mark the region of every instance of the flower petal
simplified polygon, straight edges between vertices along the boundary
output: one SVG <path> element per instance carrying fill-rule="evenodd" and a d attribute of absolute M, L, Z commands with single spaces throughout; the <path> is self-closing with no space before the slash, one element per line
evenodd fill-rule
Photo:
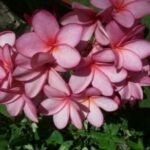
<path fill-rule="evenodd" d="M 52 14 L 45 10 L 42 10 L 38 12 L 33 16 L 32 21 L 32 25 L 35 32 L 37 33 L 39 37 L 47 43 L 47 42 L 51 42 L 53 43 L 55 41 L 56 35 L 57 34 L 59 30 L 59 26 L 57 21 L 55 17 Z"/>
<path fill-rule="evenodd" d="M 47 52 L 49 49 L 47 45 L 33 32 L 29 32 L 31 33 L 26 33 L 19 37 L 16 42 L 16 47 L 18 52 L 23 55 L 28 57 L 32 57 L 35 54 L 39 52 Z"/>
<path fill-rule="evenodd" d="M 79 43 L 82 36 L 83 28 L 82 26 L 75 24 L 70 24 L 68 25 L 67 25 L 61 28 L 61 29 L 57 37 L 57 43 L 60 44 L 66 44 L 72 47 L 74 47 Z"/>
<path fill-rule="evenodd" d="M 66 104 L 63 109 L 61 109 L 58 113 L 54 114 L 53 119 L 55 125 L 58 129 L 62 129 L 65 128 L 68 123 L 69 119 L 69 106 L 70 105 Z"/>
<path fill-rule="evenodd" d="M 80 61 L 81 57 L 78 51 L 75 49 L 67 45 L 59 45 L 53 49 L 52 53 L 54 57 L 55 58 L 57 63 L 61 66 L 65 68 L 72 68 L 78 65 Z"/>
<path fill-rule="evenodd" d="M 61 112 L 61 109 L 65 106 L 66 102 L 61 99 L 57 100 L 56 98 L 54 99 L 47 99 L 43 101 L 42 102 L 40 105 L 40 112 L 44 114 L 45 115 L 49 115 L 47 116 L 52 115 L 58 113 L 60 110 Z"/>
<path fill-rule="evenodd" d="M 126 50 L 124 50 L 122 51 L 123 61 L 123 67 L 128 70 L 133 71 L 141 71 L 142 69 L 142 63 L 139 56 L 138 56 L 134 53 L 130 51 Z"/>
<path fill-rule="evenodd" d="M 4 31 L 6 32 L 1 32 L 0 35 L 0 45 L 2 48 L 5 44 L 9 44 L 10 46 L 14 46 L 16 38 L 15 34 L 13 33 L 15 32 L 8 31 Z"/>
<path fill-rule="evenodd" d="M 31 120 L 35 122 L 38 122 L 37 111 L 35 106 L 32 101 L 25 96 L 24 95 L 25 104 L 24 109 L 23 107 L 25 115 Z"/>
<path fill-rule="evenodd" d="M 113 93 L 113 88 L 110 81 L 106 75 L 102 72 L 98 70 L 95 70 L 94 77 L 92 83 L 93 87 L 98 88 L 103 95 L 107 96 L 111 96 Z"/>
<path fill-rule="evenodd" d="M 136 54 L 142 59 L 147 57 L 150 56 L 150 42 L 149 42 L 145 40 L 136 40 L 138 41 L 134 41 L 130 43 L 128 43 L 128 44 L 124 46 L 124 48 L 133 52 Z"/>
<path fill-rule="evenodd" d="M 102 125 L 104 121 L 103 115 L 101 111 L 95 104 L 96 103 L 90 103 L 90 111 L 87 117 L 87 120 L 93 125 L 97 127 L 103 126 Z"/>
<path fill-rule="evenodd" d="M 72 75 L 69 81 L 69 84 L 74 94 L 75 93 L 79 93 L 88 87 L 88 86 L 91 82 L 93 77 L 93 72 L 91 72 L 90 68 L 86 67 L 84 68 L 82 68 L 76 71 L 75 74 Z"/>
<path fill-rule="evenodd" d="M 95 97 L 94 100 L 94 101 L 96 104 L 98 106 L 104 110 L 108 112 L 114 111 L 118 109 L 118 104 L 112 99 L 105 97 L 101 97 L 103 96 L 99 97 Z"/>
<path fill-rule="evenodd" d="M 90 0 L 91 4 L 96 7 L 98 8 L 105 9 L 111 6 L 111 4 L 109 0 Z"/>

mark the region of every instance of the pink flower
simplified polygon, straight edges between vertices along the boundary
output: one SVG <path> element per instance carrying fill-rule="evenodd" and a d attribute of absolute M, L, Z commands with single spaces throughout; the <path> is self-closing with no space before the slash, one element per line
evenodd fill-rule
<path fill-rule="evenodd" d="M 117 70 L 113 64 L 114 60 L 114 56 L 111 50 L 107 49 L 109 50 L 100 51 L 93 53 L 91 52 L 88 57 L 84 59 L 75 71 L 73 75 L 71 77 L 69 83 L 74 93 L 79 93 L 89 86 L 91 83 L 92 85 L 92 86 L 100 90 L 101 94 L 106 96 L 110 96 L 112 95 L 114 90 L 113 88 L 113 84 L 116 83 L 120 82 L 126 78 L 127 74 L 128 73 L 124 70 L 117 71 Z M 93 50 L 94 51 L 95 47 Z"/>
<path fill-rule="evenodd" d="M 41 104 L 41 106 L 40 110 L 43 114 L 48 115 L 53 115 L 53 119 L 54 123 L 57 128 L 61 129 L 65 128 L 69 121 L 69 117 L 71 122 L 71 123 L 75 125 L 78 129 L 82 128 L 82 122 L 80 114 L 80 106 L 78 100 L 81 97 L 79 96 L 74 94 L 69 87 L 60 76 L 58 76 L 56 72 L 55 73 L 54 71 L 50 73 L 49 85 L 46 85 L 44 88 L 44 92 L 48 99 L 45 99 Z"/>
<path fill-rule="evenodd" d="M 88 88 L 85 93 L 85 98 L 83 98 L 82 103 L 84 105 L 88 108 L 89 108 L 89 112 L 84 112 L 84 114 L 86 118 L 88 121 L 89 122 L 93 125 L 97 127 L 99 127 L 103 124 L 104 120 L 103 114 L 101 110 L 102 109 L 108 112 L 110 112 L 114 111 L 118 109 L 118 104 L 112 99 L 108 97 L 101 96 L 101 94 L 98 89 L 94 88 Z"/>
<path fill-rule="evenodd" d="M 14 87 L 8 90 L 4 90 L 3 88 L 2 93 L 4 93 L 6 95 L 5 98 L 0 97 L 0 103 L 6 105 L 7 110 L 10 115 L 16 117 L 14 116 L 18 116 L 21 112 L 23 110 L 26 116 L 31 120 L 35 122 L 38 122 L 37 111 L 35 106 L 31 99 L 25 94 L 22 86 L 18 86 Z"/>
<path fill-rule="evenodd" d="M 58 64 L 65 68 L 71 68 L 77 66 L 80 61 L 80 55 L 78 51 L 74 48 L 79 42 L 81 38 L 83 29 L 80 25 L 74 24 L 68 25 L 60 29 L 55 17 L 50 13 L 44 10 L 41 10 L 34 15 L 32 19 L 32 24 L 34 32 L 25 33 L 18 39 L 16 43 L 16 47 L 19 53 L 23 55 L 31 58 L 34 55 L 40 52 L 48 52 L 52 54 Z"/>
<path fill-rule="evenodd" d="M 64 25 L 72 24 L 73 23 L 82 25 L 84 27 L 83 34 L 81 40 L 82 43 L 84 44 L 88 42 L 91 38 L 94 33 L 95 35 L 96 41 L 103 45 L 108 45 L 110 41 L 106 31 L 105 30 L 102 24 L 100 18 L 101 20 L 100 14 L 95 13 L 92 9 L 89 8 L 77 3 L 73 3 L 73 8 L 74 10 L 66 14 L 62 19 L 61 24 Z M 81 45 L 80 46 L 81 48 Z"/>
<path fill-rule="evenodd" d="M 150 1 L 148 0 L 90 0 L 93 5 L 98 8 L 103 9 L 104 9 L 104 11 L 108 9 L 111 9 L 111 14 L 114 20 L 115 20 L 120 24 L 125 27 L 129 28 L 132 27 L 136 19 L 138 19 L 146 15 L 150 14 Z"/>
<path fill-rule="evenodd" d="M 16 80 L 24 82 L 25 90 L 25 91 L 28 96 L 28 97 L 32 98 L 36 96 L 40 93 L 43 88 L 44 85 L 46 84 L 50 77 L 50 73 L 54 71 L 54 69 L 58 71 L 65 71 L 65 70 L 56 64 L 53 57 L 48 53 L 37 53 L 31 59 L 21 55 L 18 55 L 16 58 L 16 62 L 17 66 L 14 71 L 13 74 L 13 75 Z"/>
<path fill-rule="evenodd" d="M 118 25 L 118 24 L 113 21 L 109 23 L 106 28 L 108 34 L 111 40 L 111 48 L 113 51 L 116 57 L 116 61 L 115 62 L 118 69 L 123 68 L 124 68 L 130 71 L 141 71 L 142 69 L 142 60 L 147 57 L 150 56 L 150 42 L 147 41 L 142 39 L 136 39 L 136 35 L 134 34 L 130 34 L 123 31 Z M 133 33 L 132 31 L 131 33 Z"/>

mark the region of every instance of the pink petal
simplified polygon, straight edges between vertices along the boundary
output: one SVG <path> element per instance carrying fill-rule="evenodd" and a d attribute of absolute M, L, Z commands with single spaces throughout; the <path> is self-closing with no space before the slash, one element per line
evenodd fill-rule
<path fill-rule="evenodd" d="M 2 48 L 5 44 L 9 44 L 10 46 L 14 46 L 16 38 L 15 34 L 13 33 L 15 32 L 8 31 L 4 31 L 6 32 L 1 32 L 0 35 L 0 45 Z"/>
<path fill-rule="evenodd" d="M 136 54 L 142 59 L 147 57 L 150 56 L 150 42 L 149 42 L 145 40 L 136 40 L 138 41 L 134 41 L 130 43 L 128 43 L 128 44 L 124 46 L 124 48 L 133 52 Z"/>
<path fill-rule="evenodd" d="M 57 100 L 59 99 L 47 99 L 43 101 L 42 102 L 40 108 L 40 112 L 44 114 L 45 115 L 52 115 L 58 113 L 60 110 L 61 112 L 62 107 L 63 109 L 66 103 L 66 102 L 62 100 L 64 99 Z"/>
<path fill-rule="evenodd" d="M 124 33 L 119 26 L 115 21 L 111 21 L 106 27 L 107 34 L 109 35 L 110 41 L 113 45 L 118 44 L 120 41 L 125 35 Z"/>
<path fill-rule="evenodd" d="M 68 95 L 70 94 L 70 90 L 68 86 L 60 75 L 53 69 L 52 68 L 49 72 L 48 82 L 50 86 L 54 88 L 59 91 Z"/>
<path fill-rule="evenodd" d="M 109 37 L 103 26 L 102 27 L 101 23 L 98 22 L 98 25 L 95 32 L 95 37 L 97 41 L 98 42 L 103 45 L 108 45 L 110 41 Z"/>
<path fill-rule="evenodd" d="M 61 66 L 65 68 L 72 68 L 78 65 L 80 61 L 81 57 L 79 53 L 76 49 L 73 48 L 68 45 L 59 45 L 53 49 L 52 53 L 54 57 L 55 58 L 57 63 Z"/>
<path fill-rule="evenodd" d="M 143 98 L 143 91 L 140 85 L 141 84 L 136 83 L 132 84 L 134 83 L 130 83 L 129 87 L 130 85 L 130 88 L 132 95 L 133 98 L 142 100 Z"/>
<path fill-rule="evenodd" d="M 20 96 L 17 100 L 11 103 L 9 103 L 6 105 L 7 109 L 7 110 L 10 114 L 12 116 L 16 116 L 21 112 L 24 105 L 24 99 L 21 97 Z"/>
<path fill-rule="evenodd" d="M 26 33 L 19 37 L 16 42 L 16 47 L 18 52 L 23 55 L 28 57 L 32 57 L 35 54 L 39 52 L 47 52 L 49 49 L 47 45 L 33 32 L 29 32 L 31 33 Z"/>
<path fill-rule="evenodd" d="M 100 109 L 93 103 L 91 103 L 90 106 L 90 111 L 87 117 L 87 120 L 93 125 L 97 127 L 103 126 L 102 125 L 104 121 L 103 115 Z"/>
<path fill-rule="evenodd" d="M 131 96 L 131 90 L 129 85 L 125 85 L 119 92 L 119 93 L 121 97 L 121 99 L 125 100 L 129 100 Z"/>
<path fill-rule="evenodd" d="M 82 35 L 83 29 L 83 27 L 79 25 L 75 24 L 71 24 L 67 25 L 61 28 L 61 29 L 57 37 L 57 43 L 60 44 L 66 44 L 72 47 L 75 47 L 80 41 Z"/>
<path fill-rule="evenodd" d="M 61 98 L 66 96 L 66 93 L 65 93 L 50 86 L 47 85 L 43 87 L 45 88 L 43 89 L 46 96 L 50 98 Z"/>
<path fill-rule="evenodd" d="M 53 42 L 52 43 L 55 41 L 56 35 L 57 34 L 59 30 L 59 26 L 57 21 L 55 17 L 52 14 L 45 10 L 42 10 L 38 12 L 33 16 L 32 21 L 32 25 L 35 32 L 37 33 L 40 38 L 46 42 L 51 42 L 49 43 Z"/>
<path fill-rule="evenodd" d="M 31 59 L 20 54 L 17 54 L 16 58 L 15 59 L 15 64 L 20 67 L 23 68 L 31 69 L 31 61 L 30 63 Z"/>
<path fill-rule="evenodd" d="M 90 69 L 90 68 L 87 67 L 76 71 L 75 74 L 72 75 L 69 81 L 69 84 L 74 94 L 75 93 L 79 93 L 84 90 L 84 89 L 88 87 L 88 86 L 91 82 L 93 77 L 93 73 Z"/>
<path fill-rule="evenodd" d="M 93 96 L 97 96 L 101 95 L 100 91 L 98 89 L 91 87 L 92 88 L 88 88 L 85 93 L 86 96 L 89 97 Z"/>
<path fill-rule="evenodd" d="M 150 8 L 149 10 L 150 6 L 149 0 L 139 0 L 134 2 L 133 2 L 126 6 L 126 7 L 136 18 L 140 18 L 146 15 L 149 15 L 150 13 Z"/>
<path fill-rule="evenodd" d="M 66 104 L 63 109 L 61 109 L 58 113 L 54 114 L 53 119 L 55 125 L 58 129 L 62 129 L 65 128 L 68 123 L 69 119 L 69 106 L 70 105 Z"/>
<path fill-rule="evenodd" d="M 93 14 L 94 13 L 88 10 L 78 9 L 76 9 L 68 13 L 62 17 L 61 22 L 62 25 L 73 24 L 73 23 L 76 24 L 85 25 L 89 24 L 93 22 L 93 17 L 92 19 Z"/>
<path fill-rule="evenodd" d="M 76 108 L 74 108 L 71 104 L 70 107 L 70 115 L 72 123 L 76 126 L 74 127 L 77 127 L 79 129 L 83 128 L 82 127 L 82 121 L 80 116 L 79 113 Z"/>
<path fill-rule="evenodd" d="M 90 0 L 91 4 L 95 6 L 96 7 L 103 9 L 106 9 L 111 6 L 111 4 L 109 0 Z"/>
<path fill-rule="evenodd" d="M 142 63 L 139 56 L 138 56 L 134 53 L 130 51 L 126 50 L 124 50 L 122 51 L 123 59 L 123 67 L 128 70 L 133 71 L 141 71 L 142 69 Z"/>
<path fill-rule="evenodd" d="M 24 95 L 25 104 L 24 109 L 23 107 L 25 115 L 31 120 L 34 122 L 38 122 L 37 111 L 35 106 L 32 101 L 25 96 Z"/>
<path fill-rule="evenodd" d="M 35 78 L 40 76 L 43 72 L 40 71 L 42 70 L 34 70 L 18 67 L 16 67 L 13 73 L 13 78 L 14 76 L 17 80 L 22 81 L 29 81 Z"/>
<path fill-rule="evenodd" d="M 113 66 L 101 66 L 101 71 L 109 78 L 111 82 L 116 83 L 123 81 L 127 76 L 127 71 L 123 69 L 119 71 Z"/>
<path fill-rule="evenodd" d="M 5 69 L 4 68 L 0 66 L 0 80 L 4 79 L 6 76 L 7 75 Z"/>
<path fill-rule="evenodd" d="M 42 89 L 44 85 L 47 78 L 47 72 L 44 73 L 38 77 L 36 78 L 32 81 L 25 83 L 25 91 L 28 97 L 32 98 L 38 95 L 39 93 Z"/>
<path fill-rule="evenodd" d="M 118 109 L 118 104 L 112 99 L 105 97 L 101 97 L 103 96 L 99 97 L 95 97 L 94 100 L 94 101 L 96 104 L 97 105 L 104 110 L 108 112 L 114 111 Z"/>
<path fill-rule="evenodd" d="M 126 10 L 122 10 L 124 11 L 119 11 L 119 12 L 114 14 L 114 16 L 113 16 L 116 21 L 123 26 L 129 28 L 133 26 L 135 19 L 131 12 Z"/>
<path fill-rule="evenodd" d="M 107 96 L 111 96 L 113 93 L 113 88 L 110 81 L 106 75 L 102 72 L 97 69 L 98 70 L 95 70 L 94 78 L 93 79 L 92 83 L 93 87 L 98 88 L 103 95 Z"/>
<path fill-rule="evenodd" d="M 103 51 L 96 53 L 93 55 L 93 60 L 98 61 L 96 62 L 101 62 L 105 63 L 114 62 L 115 58 L 114 54 L 112 50 L 113 49 L 104 49 Z"/>

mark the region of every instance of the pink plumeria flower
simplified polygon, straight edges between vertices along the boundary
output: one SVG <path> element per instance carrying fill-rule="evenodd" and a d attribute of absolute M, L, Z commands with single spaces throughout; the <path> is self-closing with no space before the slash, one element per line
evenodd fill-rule
<path fill-rule="evenodd" d="M 79 42 L 81 38 L 83 29 L 80 25 L 74 24 L 69 25 L 65 26 L 60 29 L 60 28 L 56 19 L 52 14 L 47 11 L 43 10 L 42 10 L 38 12 L 32 17 L 32 25 L 34 32 L 25 33 L 20 37 L 19 38 L 16 43 L 16 47 L 19 53 L 23 55 L 31 58 L 34 55 L 40 52 L 48 52 L 52 54 L 56 61 L 59 65 L 65 68 L 71 68 L 77 66 L 80 61 L 80 55 L 78 51 L 74 48 Z"/>
<path fill-rule="evenodd" d="M 132 27 L 136 19 L 138 19 L 146 15 L 150 14 L 150 1 L 148 0 L 90 0 L 93 5 L 98 8 L 106 10 L 109 9 L 111 10 L 110 15 L 112 15 L 113 19 L 117 21 L 117 22 L 123 26 L 128 28 Z"/>
<path fill-rule="evenodd" d="M 89 112 L 84 112 L 85 118 L 86 118 L 88 122 L 97 127 L 103 126 L 102 125 L 104 121 L 104 119 L 103 114 L 101 110 L 102 108 L 105 111 L 110 112 L 114 111 L 118 109 L 118 105 L 112 98 L 101 96 L 101 94 L 98 89 L 94 88 L 88 88 L 85 93 L 85 98 L 83 100 L 82 104 L 86 106 L 88 109 L 89 107 Z"/>
<path fill-rule="evenodd" d="M 53 120 L 55 125 L 58 129 L 62 129 L 65 128 L 69 121 L 69 117 L 71 122 L 75 127 L 76 127 L 80 129 L 82 128 L 82 122 L 80 114 L 80 106 L 78 100 L 79 98 L 80 100 L 80 96 L 74 94 L 69 87 L 60 76 L 57 76 L 56 72 L 51 72 L 50 74 L 49 85 L 46 85 L 44 88 L 44 92 L 48 99 L 46 99 L 41 103 L 41 107 L 40 110 L 43 114 L 48 115 L 53 115 Z"/>
<path fill-rule="evenodd" d="M 22 86 L 17 86 L 12 88 L 8 90 L 4 90 L 3 88 L 3 93 L 6 95 L 5 98 L 0 98 L 0 103 L 5 105 L 9 114 L 14 117 L 19 115 L 22 111 L 23 110 L 26 116 L 31 120 L 35 122 L 38 122 L 37 111 L 37 110 L 33 102 L 24 92 L 23 86 L 21 85 Z"/>
<path fill-rule="evenodd" d="M 93 10 L 83 5 L 77 3 L 73 3 L 73 8 L 74 10 L 66 14 L 62 19 L 61 24 L 64 25 L 72 24 L 73 23 L 82 25 L 84 28 L 83 34 L 81 40 L 82 43 L 85 44 L 84 42 L 86 42 L 87 43 L 91 38 L 94 33 L 95 35 L 95 37 L 98 42 L 103 45 L 108 45 L 110 41 L 106 31 L 105 30 L 100 20 L 101 19 L 100 14 L 95 13 Z"/>
<path fill-rule="evenodd" d="M 16 80 L 24 82 L 25 90 L 26 94 L 31 98 L 35 97 L 36 96 L 40 93 L 43 88 L 44 85 L 47 84 L 47 80 L 49 80 L 50 76 L 50 72 L 53 72 L 54 69 L 60 72 L 66 71 L 64 69 L 56 64 L 54 58 L 48 53 L 37 53 L 31 59 L 19 54 L 16 58 L 16 62 L 17 66 L 14 71 L 13 74 L 13 75 Z"/>
<path fill-rule="evenodd" d="M 126 78 L 127 74 L 128 73 L 124 70 L 117 71 L 117 70 L 113 64 L 114 60 L 114 55 L 111 50 L 106 50 L 102 51 L 99 51 L 93 54 L 92 55 L 93 52 L 90 53 L 88 57 L 83 60 L 76 69 L 74 73 L 71 77 L 69 83 L 74 93 L 79 93 L 89 86 L 91 83 L 92 85 L 92 86 L 100 90 L 101 94 L 106 96 L 110 96 L 112 95 L 114 90 L 113 88 L 113 84 L 116 83 L 120 82 Z M 94 51 L 95 47 L 93 50 Z"/>
<path fill-rule="evenodd" d="M 122 100 L 129 101 L 142 100 L 143 98 L 143 93 L 142 86 L 150 86 L 150 79 L 149 75 L 150 67 L 148 63 L 149 62 L 144 62 L 144 66 L 142 71 L 137 74 L 138 73 L 130 73 L 129 77 L 122 83 L 120 83 L 120 85 L 117 90 L 118 90 L 120 96 Z"/>
<path fill-rule="evenodd" d="M 143 66 L 142 65 L 142 60 L 147 57 L 150 56 L 150 42 L 147 41 L 143 39 L 136 39 L 136 35 L 132 35 L 123 31 L 119 26 L 118 24 L 113 21 L 109 23 L 106 28 L 108 34 L 111 40 L 111 48 L 114 53 L 116 57 L 116 58 L 115 62 L 118 69 L 123 68 L 124 68 L 130 71 L 141 71 Z"/>

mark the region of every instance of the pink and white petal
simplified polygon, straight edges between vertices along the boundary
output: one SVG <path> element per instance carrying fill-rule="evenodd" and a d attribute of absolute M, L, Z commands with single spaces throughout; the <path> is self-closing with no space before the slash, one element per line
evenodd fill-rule
<path fill-rule="evenodd" d="M 80 68 L 82 69 L 76 71 L 70 78 L 69 83 L 71 90 L 72 88 L 73 93 L 79 93 L 88 87 L 88 86 L 91 82 L 93 78 L 93 73 L 89 67 L 88 69 L 88 66 L 84 68 Z"/>
<path fill-rule="evenodd" d="M 57 113 L 53 115 L 53 120 L 55 125 L 58 129 L 62 129 L 65 128 L 68 123 L 69 119 L 69 104 L 66 104 L 63 109 L 62 109 Z"/>
<path fill-rule="evenodd" d="M 48 81 L 49 85 L 59 91 L 67 95 L 71 94 L 70 93 L 70 90 L 68 85 L 67 85 L 63 79 L 55 70 L 51 68 L 50 72 L 49 70 Z"/>
<path fill-rule="evenodd" d="M 81 59 L 81 57 L 79 53 L 76 49 L 73 48 L 68 45 L 59 45 L 53 49 L 52 54 L 56 60 L 57 63 L 61 66 L 65 68 L 72 68 L 78 65 Z"/>
<path fill-rule="evenodd" d="M 23 109 L 25 114 L 28 118 L 34 122 L 38 122 L 37 110 L 35 106 L 31 100 L 25 96 L 22 98 L 24 98 L 25 104 Z"/>
<path fill-rule="evenodd" d="M 133 26 L 135 19 L 133 15 L 130 11 L 126 10 L 122 10 L 124 11 L 119 11 L 119 12 L 114 14 L 113 18 L 121 25 L 127 28 L 129 28 Z"/>
<path fill-rule="evenodd" d="M 111 82 L 107 76 L 102 72 L 97 69 L 96 71 L 95 69 L 94 77 L 92 83 L 93 87 L 94 87 L 100 90 L 101 93 L 106 96 L 111 96 L 113 93 L 113 88 Z"/>
<path fill-rule="evenodd" d="M 40 71 L 42 70 L 35 70 L 29 69 L 18 67 L 16 67 L 13 73 L 13 77 L 17 80 L 22 81 L 29 81 L 35 78 L 40 76 L 43 72 Z"/>
<path fill-rule="evenodd" d="M 123 58 L 123 67 L 128 70 L 131 71 L 141 71 L 142 69 L 142 63 L 139 56 L 138 56 L 133 52 L 127 50 L 123 50 L 122 52 Z"/>
<path fill-rule="evenodd" d="M 134 41 L 125 45 L 124 48 L 133 52 L 136 54 L 142 59 L 147 57 L 150 56 L 150 42 L 149 42 L 145 40 L 136 40 L 138 41 Z"/>
<path fill-rule="evenodd" d="M 1 65 L 0 68 L 0 80 L 3 80 L 6 76 L 7 74 L 5 70 Z"/>
<path fill-rule="evenodd" d="M 91 4 L 96 7 L 98 7 L 96 8 L 106 9 L 111 6 L 111 4 L 110 0 L 90 0 Z"/>
<path fill-rule="evenodd" d="M 115 65 L 117 68 L 118 69 L 122 69 L 124 60 L 122 53 L 119 51 L 117 52 L 116 50 L 114 53 L 115 55 L 115 59 L 116 57 L 115 61 Z"/>
<path fill-rule="evenodd" d="M 149 10 L 150 6 L 149 0 L 139 0 L 134 2 L 133 2 L 127 5 L 126 7 L 135 17 L 136 18 L 138 19 L 146 15 L 149 15 L 150 13 L 150 8 Z"/>
<path fill-rule="evenodd" d="M 67 25 L 61 28 L 60 32 L 58 33 L 57 40 L 57 44 L 66 44 L 72 47 L 74 47 L 79 43 L 82 36 L 83 31 L 83 27 L 81 25 L 75 24 L 71 24 Z"/>
<path fill-rule="evenodd" d="M 129 85 L 131 90 L 132 96 L 136 99 L 142 100 L 143 98 L 143 91 L 140 85 L 141 84 L 135 83 L 130 83 Z"/>
<path fill-rule="evenodd" d="M 12 49 L 8 44 L 6 44 L 3 49 L 3 58 L 5 62 L 5 64 L 6 62 L 8 66 L 12 68 L 13 67 L 12 58 L 11 59 L 12 55 L 11 57 Z"/>
<path fill-rule="evenodd" d="M 122 100 L 129 100 L 131 97 L 131 90 L 129 85 L 125 85 L 119 92 L 120 95 Z"/>
<path fill-rule="evenodd" d="M 94 32 L 96 27 L 96 23 L 91 25 L 85 26 L 84 26 L 83 31 L 82 38 L 81 36 L 81 41 L 89 41 L 91 38 Z"/>
<path fill-rule="evenodd" d="M 76 9 L 68 13 L 62 17 L 61 22 L 62 25 L 75 24 L 85 25 L 89 24 L 93 22 L 92 14 L 93 15 L 92 13 L 91 15 L 91 11 L 89 12 L 88 10 L 86 11 L 82 9 L 83 10 L 79 9 Z"/>
<path fill-rule="evenodd" d="M 31 57 L 37 53 L 42 52 L 47 52 L 49 49 L 48 45 L 45 44 L 47 43 L 45 43 L 33 32 L 28 32 L 30 33 L 26 33 L 19 37 L 16 42 L 16 48 L 19 53 L 27 57 Z"/>
<path fill-rule="evenodd" d="M 33 68 L 31 66 L 31 59 L 20 54 L 17 54 L 17 55 L 15 59 L 15 64 L 19 67 L 29 69 Z"/>
<path fill-rule="evenodd" d="M 43 90 L 44 90 L 45 95 L 50 98 L 61 98 L 66 96 L 66 93 L 63 92 L 50 86 L 46 85 L 45 85 Z"/>
<path fill-rule="evenodd" d="M 44 73 L 40 75 L 40 76 L 36 78 L 32 81 L 26 82 L 25 85 L 25 91 L 27 96 L 31 98 L 33 98 L 39 94 L 43 87 L 46 81 L 48 75 L 47 72 L 44 72 Z"/>
<path fill-rule="evenodd" d="M 108 112 L 114 111 L 118 109 L 118 105 L 114 100 L 110 98 L 104 97 L 100 96 L 102 97 L 94 97 L 93 99 L 96 105 L 103 109 L 104 110 Z"/>
<path fill-rule="evenodd" d="M 101 95 L 100 91 L 96 88 L 90 87 L 92 88 L 88 88 L 85 92 L 85 95 L 88 97 L 94 96 L 98 96 Z"/>
<path fill-rule="evenodd" d="M 56 36 L 59 31 L 59 27 L 58 23 L 56 19 L 52 14 L 45 10 L 42 10 L 38 12 L 33 16 L 32 21 L 32 25 L 35 32 L 37 33 L 39 37 L 47 43 L 52 42 L 52 44 L 55 40 Z"/>
<path fill-rule="evenodd" d="M 95 103 L 91 102 L 90 105 L 90 112 L 88 113 L 87 120 L 93 125 L 97 127 L 103 126 L 102 125 L 104 121 L 103 115 L 101 111 L 96 105 Z"/>
<path fill-rule="evenodd" d="M 14 46 L 16 38 L 15 33 L 10 31 L 4 31 L 6 32 L 1 32 L 0 35 L 0 45 L 2 48 L 5 44 L 9 44 L 10 46 Z"/>
<path fill-rule="evenodd" d="M 21 97 L 19 97 L 19 98 L 12 102 L 7 104 L 6 105 L 7 110 L 11 116 L 16 116 L 22 111 L 24 104 L 25 103 L 23 98 Z"/>
<path fill-rule="evenodd" d="M 127 71 L 123 69 L 122 68 L 119 72 L 114 66 L 101 66 L 101 71 L 109 78 L 111 82 L 116 83 L 123 81 L 127 76 Z"/>
<path fill-rule="evenodd" d="M 119 43 L 121 39 L 125 36 L 125 34 L 120 27 L 115 21 L 111 21 L 106 27 L 106 31 L 110 39 L 111 44 L 113 44 L 114 45 Z"/>
<path fill-rule="evenodd" d="M 111 42 L 110 41 L 109 37 L 104 28 L 101 24 L 102 23 L 97 23 L 99 24 L 96 29 L 95 33 L 95 37 L 97 41 L 98 42 L 102 45 L 107 45 Z"/>
<path fill-rule="evenodd" d="M 60 110 L 61 112 L 62 107 L 63 109 L 66 103 L 66 102 L 62 100 L 64 99 L 59 99 L 53 98 L 55 99 L 50 98 L 52 99 L 47 99 L 43 101 L 42 102 L 40 105 L 40 112 L 44 114 L 45 115 L 49 115 L 47 116 L 52 115 L 53 115 L 59 112 Z"/>
<path fill-rule="evenodd" d="M 94 54 L 93 56 L 93 60 L 97 61 L 98 62 L 106 63 L 113 62 L 115 61 L 115 57 L 114 53 L 112 49 L 107 49 L 109 48 L 105 49 L 102 51 Z"/>
<path fill-rule="evenodd" d="M 70 117 L 72 122 L 75 126 L 76 128 L 81 129 L 82 127 L 82 121 L 79 113 L 77 109 L 71 105 L 70 106 Z"/>

